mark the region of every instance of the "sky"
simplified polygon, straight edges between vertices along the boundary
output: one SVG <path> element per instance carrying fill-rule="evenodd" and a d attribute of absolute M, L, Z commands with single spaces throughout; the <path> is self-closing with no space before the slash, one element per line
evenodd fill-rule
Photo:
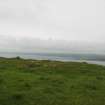
<path fill-rule="evenodd" d="M 105 53 L 105 47 L 104 49 L 105 41 L 105 0 L 0 0 L 0 51 L 4 51 L 11 52 L 11 51 L 16 52 L 64 52 L 70 53 L 68 52 L 74 52 L 101 53 Z"/>

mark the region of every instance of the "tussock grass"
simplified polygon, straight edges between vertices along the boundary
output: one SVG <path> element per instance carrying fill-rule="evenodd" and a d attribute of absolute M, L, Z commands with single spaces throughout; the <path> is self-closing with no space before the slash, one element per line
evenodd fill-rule
<path fill-rule="evenodd" d="M 0 105 L 105 105 L 105 67 L 91 64 L 74 62 L 64 62 L 45 60 L 40 61 L 36 60 L 25 60 L 19 57 L 14 58 L 10 59 L 2 58 L 0 60 Z"/>

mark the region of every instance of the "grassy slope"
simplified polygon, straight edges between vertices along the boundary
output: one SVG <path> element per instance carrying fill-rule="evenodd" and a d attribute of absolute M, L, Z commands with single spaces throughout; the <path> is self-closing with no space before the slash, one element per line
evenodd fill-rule
<path fill-rule="evenodd" d="M 90 64 L 82 63 L 65 62 L 37 61 L 27 60 L 7 59 L 2 59 L 1 57 L 0 62 L 0 105 L 105 105 L 105 67 Z"/>

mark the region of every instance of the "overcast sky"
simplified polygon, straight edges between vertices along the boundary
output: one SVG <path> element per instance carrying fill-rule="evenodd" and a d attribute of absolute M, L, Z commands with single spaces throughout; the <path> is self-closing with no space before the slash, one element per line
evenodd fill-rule
<path fill-rule="evenodd" d="M 97 52 L 101 53 L 105 52 L 105 46 L 104 48 L 105 42 L 105 0 L 0 0 L 0 51 L 25 51 L 29 52 L 42 51 L 42 52 L 46 51 L 55 52 L 53 51 L 64 52 L 88 52 L 92 53 Z"/>

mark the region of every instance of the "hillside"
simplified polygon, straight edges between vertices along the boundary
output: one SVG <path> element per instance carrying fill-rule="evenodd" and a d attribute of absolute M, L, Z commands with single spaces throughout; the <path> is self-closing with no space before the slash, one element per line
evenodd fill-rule
<path fill-rule="evenodd" d="M 26 60 L 18 58 L 14 58 L 8 59 L 4 58 L 0 58 L 0 105 L 105 105 L 105 67 L 103 66 L 88 64 L 84 62 L 83 63 L 69 62 L 60 62 L 56 61 L 40 60 L 42 61 L 34 60 Z"/>

